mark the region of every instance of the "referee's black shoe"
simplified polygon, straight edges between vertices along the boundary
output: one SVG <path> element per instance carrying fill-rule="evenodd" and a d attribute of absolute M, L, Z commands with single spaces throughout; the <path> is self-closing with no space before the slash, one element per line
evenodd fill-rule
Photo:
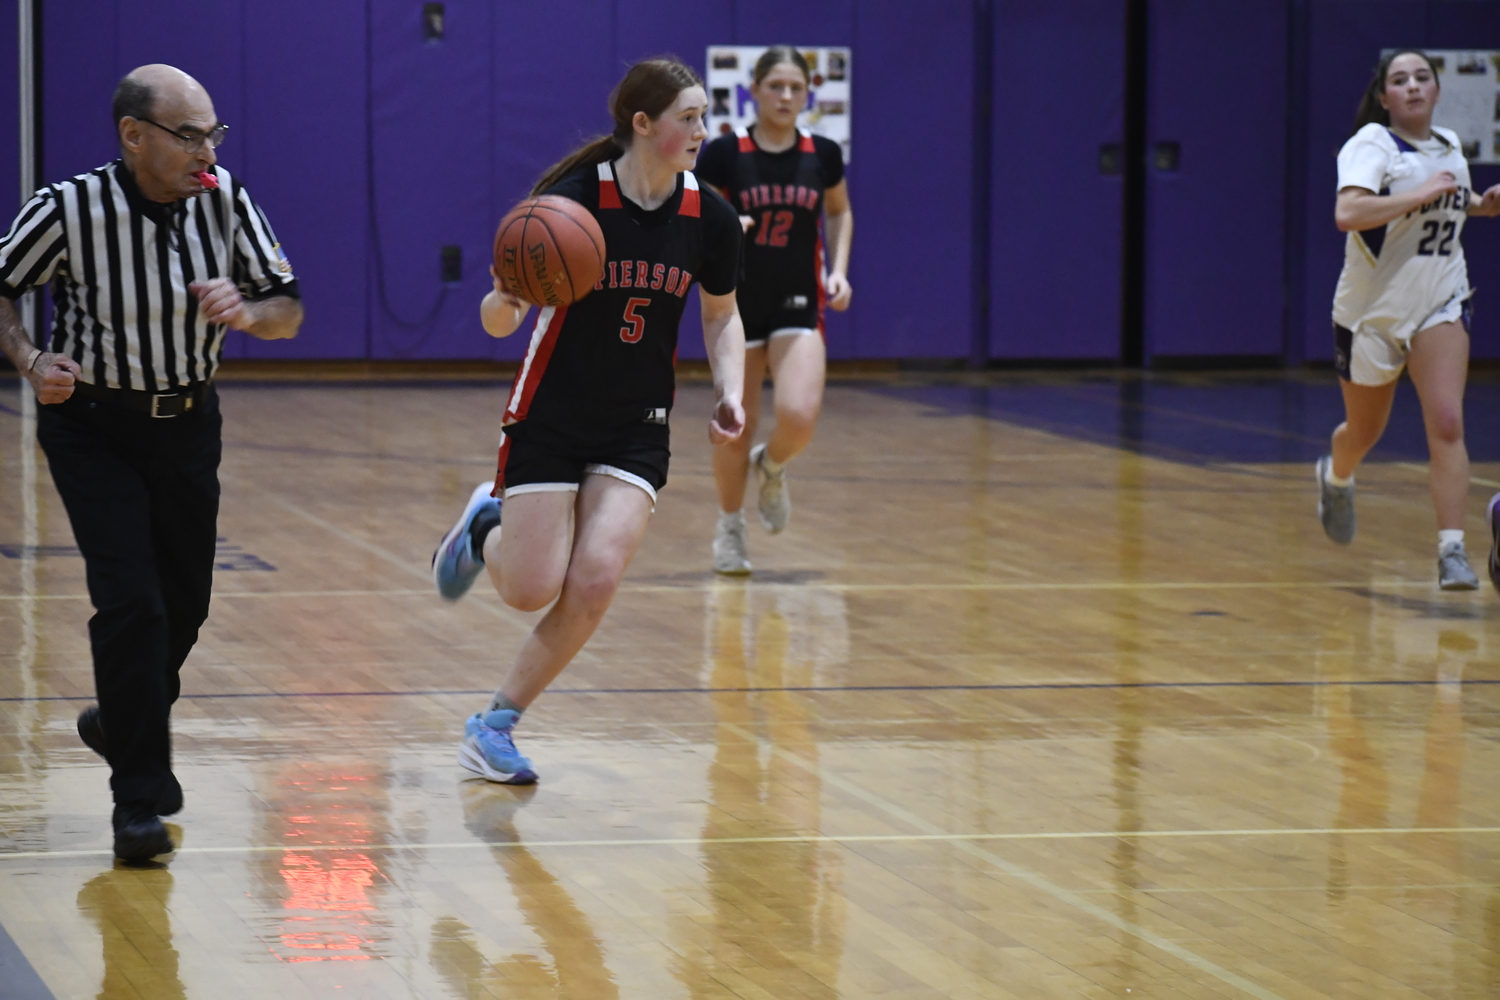
<path fill-rule="evenodd" d="M 174 851 L 175 847 L 159 817 L 150 813 L 149 806 L 143 813 L 138 806 L 116 805 L 113 816 L 114 838 L 114 853 L 117 858 L 129 862 L 144 862 L 156 856 Z"/>
<path fill-rule="evenodd" d="M 77 719 L 77 730 L 80 737 L 87 746 L 100 756 L 107 758 L 104 733 L 99 717 L 99 709 L 98 705 L 92 705 L 82 711 Z"/>
<path fill-rule="evenodd" d="M 105 748 L 105 735 L 100 719 L 100 711 L 98 706 L 89 706 L 77 718 L 77 730 L 82 741 L 91 749 L 102 757 L 106 757 Z M 161 816 L 172 816 L 183 808 L 183 794 L 180 784 L 175 777 L 169 773 L 167 777 L 167 785 L 160 793 L 157 803 L 157 813 Z"/>

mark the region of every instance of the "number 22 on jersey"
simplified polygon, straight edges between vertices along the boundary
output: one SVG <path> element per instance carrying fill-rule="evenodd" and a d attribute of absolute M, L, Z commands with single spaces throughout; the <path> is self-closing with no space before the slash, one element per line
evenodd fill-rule
<path fill-rule="evenodd" d="M 1455 221 L 1445 221 L 1429 220 L 1423 223 L 1423 231 L 1427 234 L 1420 242 L 1416 251 L 1418 255 L 1429 256 L 1434 255 L 1447 256 L 1451 255 L 1450 246 L 1455 236 L 1457 227 Z M 1444 236 L 1434 252 L 1433 244 L 1438 238 L 1440 231 Z"/>

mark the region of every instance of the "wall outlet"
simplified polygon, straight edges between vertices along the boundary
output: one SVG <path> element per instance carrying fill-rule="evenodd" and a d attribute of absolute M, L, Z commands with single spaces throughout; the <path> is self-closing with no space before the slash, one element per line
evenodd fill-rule
<path fill-rule="evenodd" d="M 462 248 L 453 244 L 442 247 L 440 254 L 440 277 L 443 283 L 451 286 L 461 284 L 462 280 Z"/>
<path fill-rule="evenodd" d="M 437 44 L 443 40 L 445 32 L 445 4 L 440 2 L 424 2 L 422 15 L 423 25 L 423 39 L 428 44 Z"/>

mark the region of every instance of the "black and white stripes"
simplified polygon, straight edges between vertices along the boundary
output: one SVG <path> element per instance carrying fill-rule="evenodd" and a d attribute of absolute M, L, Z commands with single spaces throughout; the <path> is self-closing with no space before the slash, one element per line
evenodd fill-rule
<path fill-rule="evenodd" d="M 165 392 L 211 378 L 221 359 L 225 327 L 201 322 L 189 283 L 229 276 L 247 299 L 298 294 L 294 277 L 265 216 L 242 185 L 222 168 L 214 167 L 220 189 L 168 205 L 145 200 L 119 160 L 92 171 L 41 189 L 25 206 L 0 244 L 0 294 L 13 298 L 52 280 L 54 312 L 50 349 L 71 356 L 83 369 L 83 379 L 98 386 Z"/>

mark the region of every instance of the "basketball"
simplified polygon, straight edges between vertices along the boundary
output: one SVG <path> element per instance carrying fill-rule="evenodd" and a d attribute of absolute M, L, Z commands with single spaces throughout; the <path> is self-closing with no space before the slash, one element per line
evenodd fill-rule
<path fill-rule="evenodd" d="M 585 207 L 570 199 L 554 195 L 546 195 L 522 201 L 503 218 L 497 230 L 494 248 L 495 271 L 507 292 L 537 306 L 567 306 L 588 294 L 603 275 L 605 264 L 605 241 L 598 223 Z"/>

